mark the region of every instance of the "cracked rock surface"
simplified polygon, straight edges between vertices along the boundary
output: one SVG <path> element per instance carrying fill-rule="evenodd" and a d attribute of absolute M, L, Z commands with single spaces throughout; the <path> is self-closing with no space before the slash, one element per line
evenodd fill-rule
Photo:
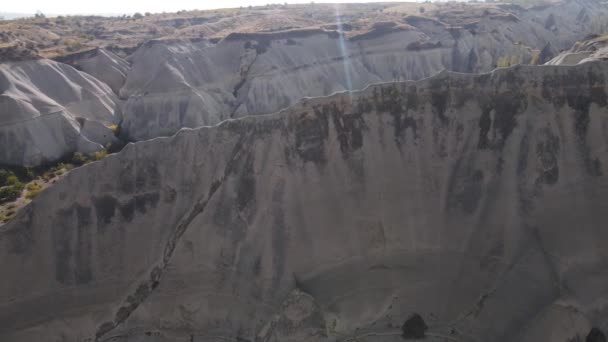
<path fill-rule="evenodd" d="M 218 126 L 181 130 L 177 135 L 128 145 L 122 152 L 74 170 L 42 193 L 0 230 L 0 341 L 155 341 L 402 341 L 402 324 L 415 314 L 424 320 L 427 341 L 566 342 L 602 337 L 608 329 L 608 229 L 608 178 L 608 63 L 592 62 L 574 66 L 511 67 L 484 74 L 442 73 L 422 81 L 378 84 L 361 91 L 304 100 L 279 113 L 226 121 Z"/>

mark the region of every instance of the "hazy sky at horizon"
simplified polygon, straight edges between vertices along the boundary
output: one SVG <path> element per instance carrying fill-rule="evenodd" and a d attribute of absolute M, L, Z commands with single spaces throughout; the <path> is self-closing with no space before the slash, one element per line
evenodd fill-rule
<path fill-rule="evenodd" d="M 39 11 L 49 15 L 56 14 L 130 14 L 136 12 L 174 12 L 180 10 L 209 9 L 235 7 L 252 5 L 253 6 L 265 5 L 269 3 L 310 3 L 310 0 L 273 0 L 222 0 L 218 1 L 204 0 L 97 0 L 90 1 L 82 0 L 20 0 L 16 1 L 4 0 L 5 3 L 0 7 L 0 12 L 25 13 L 35 13 Z M 381 0 L 316 0 L 317 3 L 327 2 L 332 3 L 377 2 L 383 1 Z"/>

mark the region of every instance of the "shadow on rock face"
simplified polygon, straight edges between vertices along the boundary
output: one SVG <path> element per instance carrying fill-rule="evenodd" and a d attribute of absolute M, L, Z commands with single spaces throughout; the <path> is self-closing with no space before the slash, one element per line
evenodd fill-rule
<path fill-rule="evenodd" d="M 590 331 L 585 340 L 585 342 L 607 342 L 606 337 L 604 333 L 599 329 L 594 327 Z"/>
<path fill-rule="evenodd" d="M 408 318 L 402 326 L 402 337 L 405 339 L 421 339 L 425 337 L 425 333 L 428 327 L 422 317 L 419 314 L 415 313 Z"/>

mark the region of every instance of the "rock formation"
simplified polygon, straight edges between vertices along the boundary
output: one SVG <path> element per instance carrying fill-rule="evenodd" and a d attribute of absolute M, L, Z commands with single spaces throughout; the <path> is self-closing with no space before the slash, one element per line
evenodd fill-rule
<path fill-rule="evenodd" d="M 328 95 L 337 91 L 360 89 L 369 84 L 388 81 L 422 79 L 445 69 L 462 72 L 490 71 L 498 66 L 535 62 L 534 51 L 542 49 L 542 61 L 550 59 L 559 51 L 570 47 L 576 40 L 606 27 L 607 8 L 594 1 L 570 1 L 554 5 L 526 9 L 516 6 L 502 6 L 467 16 L 467 9 L 442 13 L 438 17 L 406 16 L 399 22 L 382 22 L 363 33 L 350 33 L 341 25 L 325 29 L 303 29 L 280 32 L 248 33 L 232 33 L 216 44 L 204 40 L 196 42 L 169 40 L 151 41 L 141 47 L 132 57 L 133 68 L 119 94 L 127 100 L 122 133 L 126 139 L 137 141 L 174 133 L 180 128 L 216 124 L 226 119 L 274 112 L 290 105 L 302 98 Z"/>
<path fill-rule="evenodd" d="M 29 61 L 5 63 L 0 64 L 0 150 L 0 164 L 32 166 L 57 160 L 73 152 L 89 153 L 103 149 L 104 145 L 116 139 L 112 130 L 107 127 L 120 121 L 121 115 L 116 97 L 108 86 L 90 75 L 78 71 L 68 65 L 48 60 L 33 60 Z"/>
<path fill-rule="evenodd" d="M 58 61 L 69 64 L 80 70 L 85 72 L 91 75 L 110 86 L 113 91 L 117 94 L 125 82 L 130 66 L 126 60 L 107 50 L 100 48 L 75 54 L 64 56 L 57 58 Z"/>
<path fill-rule="evenodd" d="M 545 64 L 552 65 L 573 65 L 593 61 L 604 60 L 608 60 L 608 35 L 602 36 L 592 36 L 585 40 L 576 43 L 570 50 L 563 52 Z"/>
<path fill-rule="evenodd" d="M 561 342 L 601 338 L 608 329 L 608 232 L 604 224 L 608 219 L 608 150 L 608 64 L 595 62 L 572 66 L 519 66 L 476 75 L 445 72 L 421 81 L 371 85 L 363 91 L 304 100 L 279 113 L 229 120 L 217 126 L 181 130 L 177 135 L 129 145 L 119 153 L 73 171 L 44 191 L 0 231 L 0 341 L 402 341 L 404 321 L 419 315 L 428 341 Z"/>
<path fill-rule="evenodd" d="M 0 60 L 3 72 L 14 74 L 2 81 L 4 89 L 20 89 L 18 82 L 30 82 L 22 74 L 9 71 L 26 64 L 49 71 L 58 79 L 45 85 L 34 84 L 26 86 L 31 90 L 0 93 L 7 103 L 0 111 L 1 138 L 13 147 L 0 153 L 0 164 L 33 165 L 56 161 L 69 153 L 94 151 L 115 138 L 104 126 L 117 124 L 122 141 L 139 141 L 173 134 L 183 127 L 191 128 L 217 124 L 228 119 L 271 113 L 287 107 L 304 97 L 325 96 L 335 92 L 360 89 L 372 83 L 421 79 L 445 70 L 461 72 L 487 72 L 498 66 L 544 63 L 588 34 L 603 32 L 608 26 L 608 6 L 595 0 L 576 0 L 526 8 L 503 4 L 445 4 L 423 13 L 401 12 L 398 4 L 375 4 L 334 6 L 320 5 L 315 15 L 305 6 L 277 9 L 276 21 L 269 20 L 275 12 L 261 9 L 241 10 L 216 17 L 206 15 L 182 17 L 148 16 L 141 22 L 101 17 L 34 19 L 0 25 Z M 44 57 L 69 64 L 95 78 L 82 76 L 70 68 L 45 60 L 35 60 Z M 90 119 L 93 114 L 96 120 L 83 130 L 72 118 Z M 79 81 L 74 84 L 73 77 L 85 81 L 87 91 L 81 94 Z M 20 104 L 48 102 L 42 109 Z M 114 43 L 117 35 L 130 46 L 119 46 Z M 124 102 L 117 100 L 102 83 L 107 84 Z M 74 105 L 83 101 L 103 108 L 91 111 L 90 104 Z M 70 98 L 65 100 L 55 98 L 59 92 Z M 34 117 L 36 125 L 26 124 Z M 47 116 L 51 111 L 59 116 Z M 207 38 L 206 33 L 218 34 Z M 120 52 L 121 58 L 111 51 Z"/>

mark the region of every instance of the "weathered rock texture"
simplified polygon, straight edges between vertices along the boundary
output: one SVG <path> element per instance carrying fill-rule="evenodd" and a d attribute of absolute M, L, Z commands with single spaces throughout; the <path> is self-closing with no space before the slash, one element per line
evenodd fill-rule
<path fill-rule="evenodd" d="M 130 65 L 127 61 L 108 50 L 99 48 L 97 49 L 69 55 L 57 58 L 58 61 L 74 66 L 74 67 L 91 75 L 110 86 L 113 91 L 117 94 L 125 82 L 128 73 L 130 69 Z"/>
<path fill-rule="evenodd" d="M 466 9 L 441 14 L 438 18 L 407 16 L 400 22 L 378 22 L 369 32 L 353 35 L 343 31 L 313 29 L 266 33 L 231 34 L 215 45 L 205 40 L 197 42 L 153 41 L 143 45 L 132 57 L 133 68 L 119 94 L 127 100 L 122 133 L 130 140 L 142 140 L 173 133 L 180 128 L 216 124 L 226 119 L 248 115 L 270 113 L 286 107 L 305 97 L 323 96 L 338 91 L 361 89 L 369 84 L 389 81 L 422 79 L 445 69 L 462 72 L 490 71 L 501 63 L 515 64 L 536 62 L 543 63 L 588 34 L 600 32 L 607 27 L 608 8 L 596 1 L 570 1 L 526 10 L 517 6 L 488 9 L 486 14 L 469 18 Z"/>
<path fill-rule="evenodd" d="M 608 60 L 608 35 L 601 36 L 593 36 L 588 39 L 576 43 L 570 50 L 563 52 L 545 64 L 552 65 L 573 65 L 593 61 L 604 60 Z"/>
<path fill-rule="evenodd" d="M 425 321 L 427 341 L 577 341 L 608 329 L 608 229 L 608 177 L 608 65 L 595 62 L 569 67 L 514 67 L 480 75 L 444 73 L 423 81 L 374 85 L 360 92 L 306 100 L 278 114 L 245 118 L 127 146 L 122 152 L 75 170 L 41 194 L 0 231 L 0 341 L 353 341 L 401 341 L 403 322 L 417 313 Z"/>
<path fill-rule="evenodd" d="M 0 147 L 0 164 L 7 164 L 31 166 L 57 160 L 69 153 L 78 151 L 88 153 L 103 149 L 104 145 L 116 139 L 113 132 L 105 126 L 120 122 L 121 115 L 117 103 L 117 98 L 108 86 L 90 75 L 80 72 L 68 65 L 48 60 L 35 60 L 0 64 Z"/>

